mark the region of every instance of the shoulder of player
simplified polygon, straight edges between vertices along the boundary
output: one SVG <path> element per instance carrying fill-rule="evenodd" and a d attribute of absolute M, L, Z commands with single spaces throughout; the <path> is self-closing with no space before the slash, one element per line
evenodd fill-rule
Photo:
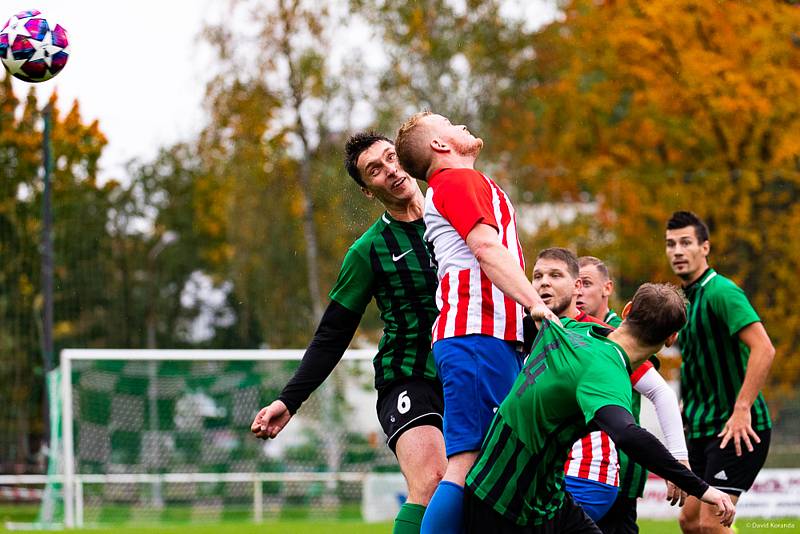
<path fill-rule="evenodd" d="M 365 258 L 369 257 L 370 250 L 375 240 L 380 238 L 382 232 L 389 223 L 384 214 L 382 214 L 368 229 L 351 244 L 346 255 L 357 254 Z"/>
<path fill-rule="evenodd" d="M 442 170 L 430 177 L 429 185 L 434 192 L 438 189 L 447 188 L 451 186 L 455 186 L 462 185 L 466 182 L 476 181 L 485 182 L 486 178 L 482 173 L 474 169 L 464 168 L 449 168 Z"/>
<path fill-rule="evenodd" d="M 715 272 L 713 277 L 709 279 L 707 284 L 704 287 L 707 299 L 716 301 L 724 301 L 727 296 L 733 294 L 743 295 L 744 291 L 732 280 Z"/>

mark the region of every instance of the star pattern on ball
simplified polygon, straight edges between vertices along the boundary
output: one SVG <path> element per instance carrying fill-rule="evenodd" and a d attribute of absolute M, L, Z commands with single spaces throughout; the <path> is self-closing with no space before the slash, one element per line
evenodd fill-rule
<path fill-rule="evenodd" d="M 52 64 L 52 57 L 57 53 L 65 49 L 54 44 L 53 43 L 53 36 L 51 32 L 47 32 L 44 38 L 40 41 L 33 39 L 29 40 L 35 51 L 29 60 L 31 61 L 43 59 L 49 68 Z"/>
<path fill-rule="evenodd" d="M 25 22 L 31 17 L 20 19 L 15 15 L 9 20 L 7 28 L 3 31 L 8 35 L 9 42 L 9 46 L 12 46 L 18 35 L 25 37 L 31 37 L 30 33 L 25 26 Z"/>

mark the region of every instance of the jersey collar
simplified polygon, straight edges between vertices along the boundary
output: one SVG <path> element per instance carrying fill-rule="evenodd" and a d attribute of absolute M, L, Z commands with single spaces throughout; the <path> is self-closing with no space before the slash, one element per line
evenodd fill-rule
<path fill-rule="evenodd" d="M 589 330 L 590 335 L 596 339 L 600 340 L 610 345 L 618 354 L 629 375 L 633 373 L 632 368 L 629 357 L 623 348 L 619 345 L 613 341 L 594 332 L 594 328 Z"/>
<path fill-rule="evenodd" d="M 693 292 L 700 288 L 704 287 L 709 281 L 717 275 L 716 271 L 713 268 L 709 267 L 699 278 L 684 288 L 684 292 Z"/>
<path fill-rule="evenodd" d="M 396 219 L 390 215 L 388 211 L 386 211 L 382 214 L 381 219 L 387 224 L 412 224 L 410 225 L 417 224 L 423 224 L 423 218 L 420 218 L 413 221 L 401 221 Z"/>

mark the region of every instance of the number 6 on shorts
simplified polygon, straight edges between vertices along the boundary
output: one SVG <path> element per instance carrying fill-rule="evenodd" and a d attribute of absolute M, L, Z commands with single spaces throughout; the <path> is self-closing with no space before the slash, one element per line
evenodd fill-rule
<path fill-rule="evenodd" d="M 403 390 L 399 395 L 397 401 L 397 408 L 400 414 L 405 414 L 410 410 L 411 406 L 411 401 L 407 394 L 407 390 Z"/>

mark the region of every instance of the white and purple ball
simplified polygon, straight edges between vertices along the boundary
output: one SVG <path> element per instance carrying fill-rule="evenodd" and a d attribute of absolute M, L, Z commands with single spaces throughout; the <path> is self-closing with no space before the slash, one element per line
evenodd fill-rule
<path fill-rule="evenodd" d="M 66 64 L 69 56 L 69 44 L 66 30 L 61 26 L 50 22 L 37 10 L 26 10 L 12 16 L 0 30 L 0 60 L 8 71 L 17 78 L 29 82 L 40 82 L 48 80 L 60 72 Z"/>

